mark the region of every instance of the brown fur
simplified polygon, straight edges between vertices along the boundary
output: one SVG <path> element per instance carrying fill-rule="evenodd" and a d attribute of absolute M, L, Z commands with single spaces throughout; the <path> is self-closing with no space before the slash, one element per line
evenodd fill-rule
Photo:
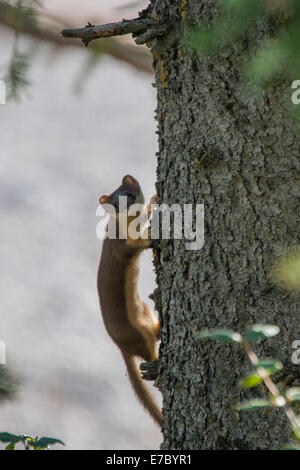
<path fill-rule="evenodd" d="M 102 254 L 98 274 L 98 288 L 101 308 L 105 326 L 109 334 L 121 351 L 127 368 L 130 381 L 137 396 L 142 404 L 158 424 L 162 426 L 162 414 L 140 374 L 137 363 L 137 356 L 149 362 L 158 359 L 156 344 L 159 337 L 159 323 L 149 307 L 141 299 L 138 292 L 139 256 L 142 250 L 150 245 L 149 240 L 140 239 L 136 240 L 114 239 L 106 238 L 103 243 Z M 148 215 L 150 212 L 147 207 Z"/>

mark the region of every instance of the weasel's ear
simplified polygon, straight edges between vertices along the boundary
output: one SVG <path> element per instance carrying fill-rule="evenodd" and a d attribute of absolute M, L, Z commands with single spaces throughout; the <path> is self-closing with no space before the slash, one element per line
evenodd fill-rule
<path fill-rule="evenodd" d="M 99 202 L 101 205 L 106 203 L 108 198 L 110 197 L 108 195 L 104 195 L 99 198 Z"/>
<path fill-rule="evenodd" d="M 130 175 L 125 175 L 127 176 L 124 176 L 122 180 L 122 184 L 125 185 L 129 184 L 139 187 L 139 183 L 138 182 L 135 178 Z"/>

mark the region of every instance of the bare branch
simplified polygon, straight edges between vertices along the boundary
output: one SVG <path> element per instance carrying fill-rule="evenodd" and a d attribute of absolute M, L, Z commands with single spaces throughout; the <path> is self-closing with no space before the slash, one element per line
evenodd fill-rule
<path fill-rule="evenodd" d="M 58 31 L 53 31 L 53 25 L 51 29 L 40 25 L 38 21 L 28 23 L 16 8 L 6 2 L 0 0 L 0 24 L 4 25 L 21 34 L 25 34 L 35 39 L 54 44 L 63 47 L 80 47 L 80 43 L 74 39 L 66 40 L 60 36 Z M 92 51 L 99 54 L 103 53 L 130 64 L 139 70 L 149 73 L 153 73 L 151 56 L 148 52 L 146 48 L 141 49 L 129 44 L 125 44 L 115 38 L 107 38 L 103 44 L 101 43 L 92 45 Z M 38 20 L 40 12 L 36 12 Z M 66 23 L 62 19 L 61 24 Z M 44 12 L 41 13 L 44 17 Z"/>
<path fill-rule="evenodd" d="M 74 38 L 81 38 L 85 42 L 100 38 L 133 33 L 138 34 L 144 33 L 148 28 L 148 27 L 156 24 L 156 21 L 152 19 L 147 19 L 137 18 L 130 20 L 123 20 L 120 22 L 114 23 L 110 23 L 103 25 L 96 26 L 92 25 L 88 25 L 83 28 L 68 29 L 64 29 L 61 33 L 63 37 Z"/>
<path fill-rule="evenodd" d="M 154 19 L 138 18 L 129 20 L 123 20 L 119 22 L 96 26 L 89 24 L 83 28 L 65 29 L 61 33 L 63 37 L 74 38 L 80 38 L 85 45 L 88 45 L 90 41 L 101 38 L 119 35 L 132 34 L 136 37 L 137 35 L 136 44 L 142 44 L 157 37 L 162 35 L 166 32 L 168 25 L 160 23 Z"/>

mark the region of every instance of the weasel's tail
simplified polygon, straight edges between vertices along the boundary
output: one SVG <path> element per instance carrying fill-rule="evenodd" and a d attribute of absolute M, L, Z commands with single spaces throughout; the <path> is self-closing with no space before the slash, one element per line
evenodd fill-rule
<path fill-rule="evenodd" d="M 138 366 L 135 357 L 128 355 L 122 351 L 122 352 L 126 365 L 130 381 L 138 399 L 144 407 L 150 414 L 156 423 L 162 428 L 162 416 L 161 412 L 145 382 L 140 375 Z"/>

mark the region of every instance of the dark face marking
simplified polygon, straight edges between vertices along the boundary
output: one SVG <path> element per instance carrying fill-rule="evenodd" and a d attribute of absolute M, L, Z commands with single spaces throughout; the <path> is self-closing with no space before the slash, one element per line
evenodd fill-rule
<path fill-rule="evenodd" d="M 144 197 L 138 181 L 130 175 L 127 175 L 123 178 L 121 186 L 114 191 L 114 192 L 109 195 L 102 196 L 99 200 L 101 204 L 112 204 L 118 214 L 119 211 L 119 205 L 120 203 L 119 198 L 122 196 L 127 198 L 127 209 L 134 204 L 144 204 Z"/>

